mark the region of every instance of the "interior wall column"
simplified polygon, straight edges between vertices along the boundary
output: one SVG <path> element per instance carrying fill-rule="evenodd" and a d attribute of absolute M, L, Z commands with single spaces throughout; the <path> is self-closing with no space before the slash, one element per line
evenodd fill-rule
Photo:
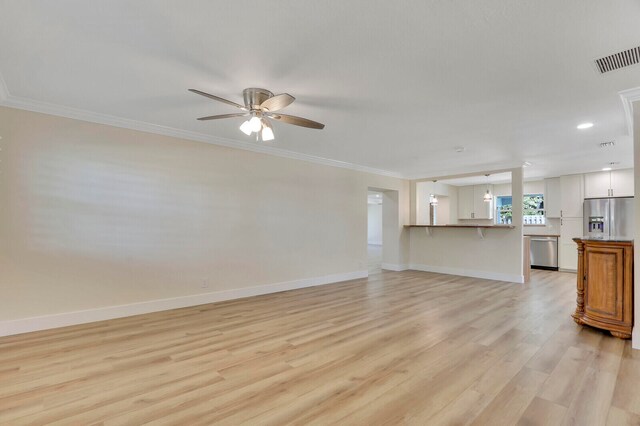
<path fill-rule="evenodd" d="M 634 208 L 635 212 L 634 259 L 635 266 L 634 271 L 634 327 L 632 337 L 632 344 L 634 349 L 640 349 L 640 248 L 637 243 L 640 241 L 636 236 L 640 235 L 640 197 L 637 195 L 640 188 L 640 101 L 637 101 L 632 104 L 633 114 L 633 130 L 634 152 L 634 183 L 635 191 Z"/>

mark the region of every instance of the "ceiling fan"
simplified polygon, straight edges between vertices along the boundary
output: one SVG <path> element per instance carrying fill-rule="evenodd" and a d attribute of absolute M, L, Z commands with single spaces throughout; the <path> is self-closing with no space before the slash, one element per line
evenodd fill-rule
<path fill-rule="evenodd" d="M 286 93 L 275 95 L 269 90 L 258 88 L 248 88 L 243 91 L 244 105 L 195 89 L 188 89 L 189 91 L 211 99 L 237 107 L 244 112 L 202 117 L 197 119 L 202 121 L 240 117 L 250 117 L 240 126 L 240 130 L 248 136 L 255 132 L 257 139 L 260 135 L 263 141 L 269 141 L 274 139 L 274 133 L 269 119 L 271 119 L 294 125 L 315 129 L 323 129 L 325 125 L 308 119 L 290 115 L 282 114 L 278 112 L 292 103 L 296 98 Z"/>

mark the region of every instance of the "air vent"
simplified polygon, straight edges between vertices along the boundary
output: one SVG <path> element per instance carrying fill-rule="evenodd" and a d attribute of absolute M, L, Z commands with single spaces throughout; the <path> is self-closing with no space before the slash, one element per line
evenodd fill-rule
<path fill-rule="evenodd" d="M 599 144 L 600 148 L 606 148 L 615 146 L 615 142 L 613 141 L 606 141 L 608 142 L 603 142 Z"/>
<path fill-rule="evenodd" d="M 601 74 L 632 65 L 640 63 L 640 46 L 620 52 L 601 58 L 595 60 L 596 65 Z"/>

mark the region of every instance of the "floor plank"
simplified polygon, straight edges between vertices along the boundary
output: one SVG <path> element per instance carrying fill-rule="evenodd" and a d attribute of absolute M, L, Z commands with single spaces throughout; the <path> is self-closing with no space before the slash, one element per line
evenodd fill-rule
<path fill-rule="evenodd" d="M 370 263 L 373 273 L 366 279 L 27 334 L 0 338 L 0 424 L 138 424 L 148 422 L 163 424 L 363 424 L 525 424 L 639 424 L 640 414 L 640 357 L 626 342 L 594 329 L 575 325 L 570 317 L 575 301 L 575 274 L 534 270 L 530 284 L 523 285 L 415 271 L 395 272 L 380 271 L 377 256 Z"/>

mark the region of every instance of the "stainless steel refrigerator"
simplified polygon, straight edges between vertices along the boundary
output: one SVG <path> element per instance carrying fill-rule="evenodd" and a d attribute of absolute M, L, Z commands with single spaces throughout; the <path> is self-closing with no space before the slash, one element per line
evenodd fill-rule
<path fill-rule="evenodd" d="M 610 198 L 584 199 L 584 235 L 596 238 L 633 238 L 634 230 L 634 197 L 625 197 L 621 198 Z"/>

